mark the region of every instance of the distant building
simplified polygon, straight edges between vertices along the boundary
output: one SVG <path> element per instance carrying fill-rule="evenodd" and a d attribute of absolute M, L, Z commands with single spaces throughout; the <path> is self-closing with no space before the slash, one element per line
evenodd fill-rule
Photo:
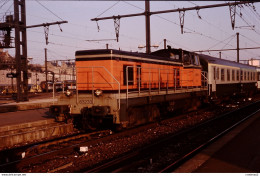
<path fill-rule="evenodd" d="M 76 79 L 75 74 L 75 63 L 73 62 L 61 61 L 63 62 L 47 62 L 47 70 L 48 68 L 47 80 L 52 82 L 53 80 L 56 82 L 61 82 L 67 80 L 74 80 Z M 16 90 L 16 79 L 14 78 L 8 78 L 7 75 L 9 73 L 15 73 L 15 66 L 16 68 L 15 62 L 15 58 L 9 55 L 8 51 L 4 51 L 3 49 L 0 49 L 0 88 L 3 87 L 12 87 Z M 31 85 L 40 85 L 41 82 L 46 80 L 45 67 L 45 65 L 35 64 L 30 64 L 30 62 L 29 61 L 28 68 L 28 84 Z M 34 58 L 30 58 L 32 59 L 27 59 L 30 61 Z"/>
<path fill-rule="evenodd" d="M 15 62 L 15 58 L 12 57 L 8 52 L 9 51 L 5 51 L 2 49 L 0 49 L 0 71 L 1 69 L 14 68 Z"/>
<path fill-rule="evenodd" d="M 255 59 L 251 58 L 252 59 L 248 60 L 248 64 L 254 66 L 260 66 L 260 60 L 259 59 Z"/>

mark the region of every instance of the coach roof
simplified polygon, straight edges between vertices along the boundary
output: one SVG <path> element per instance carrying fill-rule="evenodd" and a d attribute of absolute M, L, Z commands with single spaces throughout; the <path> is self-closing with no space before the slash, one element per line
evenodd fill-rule
<path fill-rule="evenodd" d="M 242 68 L 249 69 L 256 69 L 256 67 L 255 66 L 251 66 L 246 64 L 238 63 L 234 61 L 231 61 L 227 60 L 214 57 L 206 55 L 200 54 L 199 55 L 200 59 L 202 59 L 206 61 L 208 63 L 220 65 L 224 65 L 229 66 Z"/>

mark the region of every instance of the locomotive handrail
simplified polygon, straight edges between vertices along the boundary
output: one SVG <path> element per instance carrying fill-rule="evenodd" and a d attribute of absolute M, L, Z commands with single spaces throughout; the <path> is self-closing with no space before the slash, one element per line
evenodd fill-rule
<path fill-rule="evenodd" d="M 207 72 L 205 71 L 201 71 L 201 76 L 205 79 L 202 80 L 203 82 L 202 81 L 203 85 L 202 83 L 203 87 L 207 87 L 208 85 L 208 77 L 204 75 L 207 75 Z M 203 84 L 207 83 L 206 84 L 206 85 Z"/>
<path fill-rule="evenodd" d="M 105 70 L 112 78 L 116 83 L 110 83 L 110 82 L 107 84 L 117 84 L 118 86 L 118 109 L 115 111 L 119 111 L 120 109 L 120 82 L 116 79 L 112 73 L 107 70 L 104 66 L 90 66 L 88 67 L 76 67 L 76 102 L 78 105 L 78 84 L 80 84 L 82 83 L 80 83 L 78 83 L 77 79 L 78 77 L 78 73 L 77 69 L 84 68 L 91 68 L 92 74 L 92 83 L 83 83 L 82 84 L 92 84 L 92 104 L 94 104 L 94 73 L 94 68 L 101 68 Z M 103 83 L 95 83 L 96 84 L 105 84 Z"/>
<path fill-rule="evenodd" d="M 130 84 L 128 83 L 132 83 L 133 88 L 137 88 L 138 92 L 138 96 L 140 96 L 141 90 L 141 69 L 145 69 L 149 70 L 144 73 L 147 75 L 148 80 L 142 80 L 143 83 L 147 85 L 148 84 L 148 95 L 151 96 L 151 93 L 157 91 L 159 95 L 160 94 L 162 89 L 161 88 L 161 74 L 167 74 L 165 75 L 167 79 L 168 80 L 164 80 L 164 82 L 166 81 L 165 89 L 167 95 L 172 86 L 173 86 L 173 91 L 176 91 L 178 86 L 179 87 L 185 91 L 196 86 L 196 88 L 200 87 L 204 87 L 204 85 L 200 84 L 199 86 L 194 83 L 195 80 L 191 77 L 181 77 L 182 73 L 181 72 L 187 73 L 183 76 L 187 75 L 194 73 L 194 71 L 192 70 L 182 70 L 178 68 L 169 69 L 159 68 L 146 67 L 134 66 L 126 66 L 125 74 L 126 74 L 126 103 L 127 108 L 128 106 L 128 102 L 130 90 L 129 88 Z M 129 79 L 129 68 L 137 68 L 137 83 L 135 84 L 136 79 L 135 78 L 133 72 L 133 78 Z M 155 77 L 158 73 L 158 79 L 154 80 L 154 76 L 152 79 L 152 74 L 153 74 L 155 73 Z M 151 88 L 152 83 L 157 85 L 157 86 L 155 86 L 156 90 L 152 90 L 152 86 Z M 169 78 L 169 74 L 174 75 Z M 151 70 L 158 70 L 155 72 L 151 72 L 153 71 Z M 162 72 L 162 71 L 168 71 L 163 73 Z M 147 92 L 147 90 L 142 90 L 146 92 Z M 178 75 L 177 73 L 178 70 Z M 188 84 L 190 83 L 191 85 Z"/>

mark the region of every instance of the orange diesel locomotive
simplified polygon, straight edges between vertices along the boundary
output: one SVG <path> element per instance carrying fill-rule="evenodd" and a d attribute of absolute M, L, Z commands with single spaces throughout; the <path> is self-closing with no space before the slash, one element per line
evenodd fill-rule
<path fill-rule="evenodd" d="M 202 72 L 198 55 L 190 52 L 179 49 L 173 49 L 169 48 L 148 54 L 105 49 L 103 50 L 85 50 L 76 52 L 76 90 L 73 92 L 69 90 L 59 98 L 59 104 L 55 105 L 50 108 L 51 112 L 57 116 L 72 117 L 84 129 L 89 129 L 94 130 L 104 125 L 104 126 L 123 128 L 142 124 L 153 121 L 163 116 L 167 112 L 171 112 L 185 107 L 185 109 L 193 109 L 199 106 L 201 99 L 207 97 L 207 88 L 206 75 Z"/>

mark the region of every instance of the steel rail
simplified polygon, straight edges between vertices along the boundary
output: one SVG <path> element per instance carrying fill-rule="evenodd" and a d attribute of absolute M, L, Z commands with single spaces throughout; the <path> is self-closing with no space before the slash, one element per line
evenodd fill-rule
<path fill-rule="evenodd" d="M 31 160 L 45 160 L 43 159 L 49 156 L 53 156 L 58 153 L 62 153 L 66 151 L 71 151 L 69 150 L 76 148 L 74 147 L 79 147 L 79 146 L 91 141 L 91 138 L 96 139 L 95 136 L 95 135 L 99 134 L 98 137 L 100 134 L 104 134 L 100 136 L 102 136 L 108 134 L 110 135 L 110 130 L 103 130 L 105 131 L 94 132 L 86 134 L 78 133 L 80 134 L 71 135 L 64 138 L 64 137 L 56 139 L 57 140 L 53 139 L 49 141 L 41 142 L 38 144 L 34 144 L 24 147 L 27 147 L 27 149 L 25 149 L 25 152 L 32 151 L 36 149 L 34 148 L 42 148 L 47 147 L 51 145 L 54 145 L 58 143 L 67 142 L 70 140 L 76 140 L 82 138 L 88 138 L 89 141 L 86 141 L 71 145 L 63 148 L 50 151 L 43 153 L 41 153 L 37 155 L 31 156 L 27 158 L 22 159 L 18 159 L 14 161 L 12 161 L 2 164 L 0 164 L 0 172 L 3 168 L 11 166 L 21 163 L 23 164 L 21 165 L 26 165 L 26 163 L 31 163 Z M 17 150 L 21 150 L 19 147 Z M 8 152 L 8 150 L 4 151 L 7 152 Z M 12 149 L 10 150 L 14 150 L 16 149 Z M 90 137 L 93 136 L 95 137 Z"/>
<path fill-rule="evenodd" d="M 260 112 L 260 109 L 247 116 L 220 133 L 210 139 L 193 150 L 173 163 L 169 165 L 160 171 L 158 172 L 161 173 L 166 173 L 171 172 L 186 161 L 190 159 L 196 154 L 197 154 L 202 150 L 204 149 L 211 144 L 226 134 L 239 125 L 257 113 Z"/>
<path fill-rule="evenodd" d="M 95 167 L 91 169 L 83 171 L 83 172 L 90 173 L 94 173 L 113 172 L 124 172 L 124 168 L 130 168 L 129 163 L 135 163 L 135 161 L 139 159 L 136 158 L 143 158 L 142 155 L 147 151 L 151 151 L 153 147 L 159 146 L 159 145 L 183 134 L 193 130 L 214 121 L 215 120 L 221 119 L 224 117 L 231 115 L 231 114 L 260 103 L 260 101 L 259 101 L 252 104 L 242 107 L 239 109 L 228 112 L 216 117 L 217 118 L 210 119 L 197 125 L 179 132 L 173 135 L 171 135 L 158 141 L 144 147 L 140 149 L 133 151 L 130 152 L 122 156 L 115 159 L 113 159 L 101 165 Z M 160 172 L 167 172 L 174 166 L 170 166 L 172 165 L 176 166 L 176 165 L 181 163 L 182 162 L 194 153 L 193 151 L 199 151 L 203 148 L 200 146 L 190 152 L 176 161 L 172 164 L 159 171 Z M 242 120 L 241 120 L 227 129 L 223 131 L 209 140 L 208 144 L 213 142 L 233 128 L 247 119 L 256 113 L 260 111 L 259 109 L 258 111 L 251 114 Z"/>

